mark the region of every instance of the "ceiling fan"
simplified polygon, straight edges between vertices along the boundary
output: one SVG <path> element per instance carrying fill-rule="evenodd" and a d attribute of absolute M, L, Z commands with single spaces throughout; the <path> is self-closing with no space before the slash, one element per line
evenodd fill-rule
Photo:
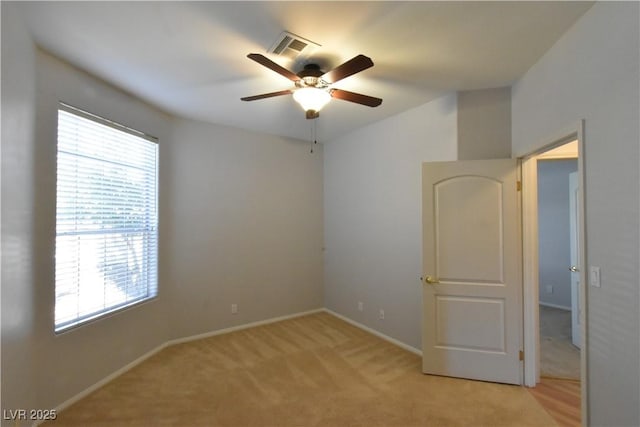
<path fill-rule="evenodd" d="M 292 94 L 294 98 L 302 107 L 305 111 L 307 120 L 319 117 L 319 111 L 333 98 L 339 99 L 371 107 L 376 107 L 382 103 L 382 99 L 331 87 L 335 83 L 343 79 L 373 66 L 373 62 L 368 56 L 358 55 L 328 72 L 323 72 L 318 64 L 310 63 L 306 64 L 301 72 L 295 73 L 286 69 L 261 54 L 251 53 L 247 57 L 270 69 L 294 82 L 296 88 L 240 98 L 244 101 L 251 101 L 278 96 Z"/>

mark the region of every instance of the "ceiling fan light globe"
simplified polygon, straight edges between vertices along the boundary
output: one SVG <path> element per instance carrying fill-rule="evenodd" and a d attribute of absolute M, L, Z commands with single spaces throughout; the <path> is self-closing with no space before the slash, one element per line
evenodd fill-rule
<path fill-rule="evenodd" d="M 318 112 L 331 100 L 331 96 L 327 90 L 310 87 L 300 88 L 293 93 L 294 100 L 300 104 L 305 111 L 314 110 L 312 111 Z"/>

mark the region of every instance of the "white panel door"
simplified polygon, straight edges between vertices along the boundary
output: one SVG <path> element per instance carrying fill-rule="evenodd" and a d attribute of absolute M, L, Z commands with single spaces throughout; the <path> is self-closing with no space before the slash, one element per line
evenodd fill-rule
<path fill-rule="evenodd" d="M 423 373 L 516 384 L 521 384 L 522 364 L 519 355 L 522 338 L 521 226 L 517 185 L 517 162 L 513 159 L 423 163 L 423 300 Z"/>
<path fill-rule="evenodd" d="M 569 268 L 571 272 L 571 320 L 572 344 L 581 349 L 580 320 L 581 305 L 580 302 L 580 280 L 578 256 L 579 240 L 579 235 L 578 231 L 579 223 L 578 215 L 579 209 L 579 202 L 578 173 L 574 172 L 569 175 L 570 203 L 570 255 L 571 265 Z"/>

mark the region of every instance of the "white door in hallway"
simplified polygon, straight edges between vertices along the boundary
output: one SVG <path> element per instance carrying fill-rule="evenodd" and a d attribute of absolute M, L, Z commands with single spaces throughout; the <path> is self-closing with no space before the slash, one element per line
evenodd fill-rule
<path fill-rule="evenodd" d="M 522 338 L 522 310 L 521 235 L 517 165 L 516 159 L 423 163 L 423 373 L 514 384 L 522 384 L 522 364 L 520 357 Z"/>

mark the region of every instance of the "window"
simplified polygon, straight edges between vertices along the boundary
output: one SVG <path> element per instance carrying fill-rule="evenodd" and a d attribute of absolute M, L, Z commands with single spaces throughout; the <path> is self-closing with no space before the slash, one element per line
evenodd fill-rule
<path fill-rule="evenodd" d="M 158 148 L 157 139 L 61 103 L 58 113 L 56 234 L 55 255 L 55 331 L 59 332 L 157 296 L 157 168 Z"/>

